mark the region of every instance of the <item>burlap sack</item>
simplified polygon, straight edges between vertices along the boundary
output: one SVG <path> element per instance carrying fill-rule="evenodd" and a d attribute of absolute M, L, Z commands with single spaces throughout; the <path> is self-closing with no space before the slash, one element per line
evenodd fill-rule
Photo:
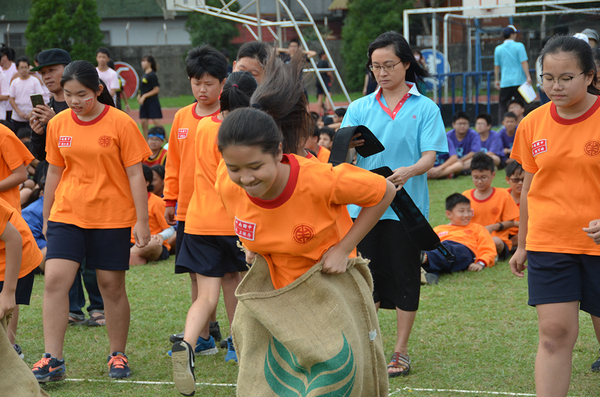
<path fill-rule="evenodd" d="M 17 354 L 8 339 L 6 330 L 8 322 L 6 317 L 0 320 L 0 395 L 14 397 L 31 397 L 48 396 L 48 394 L 41 389 L 36 379 L 31 370 L 27 365 Z"/>
<path fill-rule="evenodd" d="M 280 396 L 304 396 L 308 397 L 323 396 L 370 396 L 388 396 L 388 378 L 380 330 L 372 295 L 372 279 L 365 259 L 350 259 L 347 272 L 340 275 L 330 275 L 321 272 L 322 264 L 317 264 L 295 282 L 279 290 L 273 288 L 266 260 L 257 255 L 257 259 L 237 290 L 236 295 L 239 300 L 232 327 L 234 341 L 239 361 L 239 372 L 237 384 L 237 395 L 253 397 Z"/>

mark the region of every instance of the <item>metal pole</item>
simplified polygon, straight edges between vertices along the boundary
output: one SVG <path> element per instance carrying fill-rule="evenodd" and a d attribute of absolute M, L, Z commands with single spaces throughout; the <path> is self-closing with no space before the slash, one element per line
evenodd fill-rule
<path fill-rule="evenodd" d="M 261 41 L 262 41 L 262 34 L 261 17 L 260 4 L 260 0 L 257 0 L 256 3 L 256 10 L 257 22 L 258 36 L 258 40 Z"/>
<path fill-rule="evenodd" d="M 126 41 L 128 47 L 129 45 L 129 34 L 130 22 L 128 22 L 126 26 Z"/>
<path fill-rule="evenodd" d="M 433 74 L 437 76 L 437 26 L 436 15 L 434 12 L 432 15 L 432 42 L 433 56 L 431 59 L 432 65 L 429 66 Z M 433 94 L 433 98 L 434 102 L 437 100 L 439 83 L 441 84 L 438 77 L 437 87 L 434 87 Z"/>
<path fill-rule="evenodd" d="M 281 13 L 279 1 L 281 0 L 277 0 L 275 1 L 276 9 L 276 20 L 278 23 L 281 22 Z M 278 25 L 276 29 L 278 38 L 277 37 L 278 47 L 282 47 L 282 30 L 280 25 Z"/>
<path fill-rule="evenodd" d="M 403 13 L 403 33 L 405 38 L 410 45 L 409 30 L 409 15 L 405 10 Z"/>

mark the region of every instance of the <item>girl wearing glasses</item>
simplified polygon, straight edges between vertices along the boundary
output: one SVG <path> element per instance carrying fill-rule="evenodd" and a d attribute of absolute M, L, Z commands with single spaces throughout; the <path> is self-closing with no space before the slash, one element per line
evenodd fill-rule
<path fill-rule="evenodd" d="M 430 99 L 420 94 L 415 83 L 428 74 L 416 60 L 409 45 L 403 36 L 392 30 L 381 35 L 369 45 L 367 66 L 381 87 L 373 93 L 353 102 L 349 107 L 341 126 L 366 125 L 384 145 L 385 151 L 366 158 L 357 155 L 357 166 L 369 170 L 388 165 L 395 172 L 388 179 L 399 189 L 404 187 L 422 212 L 427 218 L 429 210 L 429 202 L 426 173 L 434 164 L 437 154 L 444 154 L 448 152 L 447 138 L 439 109 Z M 358 246 L 363 256 L 371 260 L 370 266 L 374 281 L 374 297 L 377 307 L 396 311 L 398 328 L 397 340 L 388 369 L 389 377 L 409 374 L 411 362 L 408 353 L 408 341 L 418 307 L 420 290 L 420 251 L 411 241 L 394 212 L 389 208 Z M 356 218 L 360 209 L 355 206 L 348 206 L 351 217 Z M 357 147 L 365 142 L 359 138 L 353 142 Z"/>
<path fill-rule="evenodd" d="M 600 121 L 600 101 L 596 84 L 596 71 L 591 47 L 580 39 L 564 36 L 551 38 L 541 52 L 543 89 L 552 101 L 530 113 L 519 126 L 511 156 L 523 166 L 525 172 L 521 197 L 519 239 L 518 249 L 510 262 L 512 273 L 521 278 L 528 267 L 529 305 L 535 306 L 538 314 L 539 342 L 535 366 L 535 382 L 538 396 L 566 396 L 569 388 L 573 348 L 578 336 L 578 309 L 591 314 L 596 334 L 600 331 L 600 207 L 595 199 L 600 196 L 600 136 L 597 132 Z"/>

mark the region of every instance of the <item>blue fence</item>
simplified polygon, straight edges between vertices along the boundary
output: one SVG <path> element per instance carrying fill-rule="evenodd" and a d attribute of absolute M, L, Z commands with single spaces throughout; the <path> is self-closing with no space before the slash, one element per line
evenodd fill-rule
<path fill-rule="evenodd" d="M 457 87 L 462 89 L 462 111 L 466 110 L 467 103 L 471 103 L 473 97 L 472 103 L 474 103 L 476 108 L 476 112 L 479 113 L 479 97 L 484 92 L 487 99 L 486 104 L 486 113 L 491 113 L 491 90 L 494 71 L 485 71 L 483 72 L 475 72 L 453 73 L 444 74 L 432 76 L 439 80 L 447 80 L 449 95 L 451 99 L 452 109 L 452 114 L 456 113 L 457 109 L 456 96 Z M 437 89 L 438 93 L 438 104 L 441 108 L 445 89 L 443 85 L 439 84 Z"/>

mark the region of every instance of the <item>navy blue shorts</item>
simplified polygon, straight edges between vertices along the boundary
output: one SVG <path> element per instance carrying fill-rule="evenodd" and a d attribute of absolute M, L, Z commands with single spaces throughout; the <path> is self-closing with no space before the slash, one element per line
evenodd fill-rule
<path fill-rule="evenodd" d="M 528 265 L 529 305 L 534 306 L 538 304 L 561 303 L 565 302 L 580 301 L 580 309 L 595 316 L 600 317 L 600 256 L 541 252 L 528 251 Z"/>
<path fill-rule="evenodd" d="M 209 236 L 188 234 L 184 234 L 181 250 L 178 255 L 176 261 L 175 273 L 186 273 L 193 272 L 208 277 L 222 277 L 227 273 L 239 272 L 248 270 L 245 260 L 245 254 L 237 246 L 238 236 Z"/>
<path fill-rule="evenodd" d="M 175 254 L 177 259 L 177 257 L 179 252 L 180 252 L 184 234 L 185 226 L 185 221 L 178 221 L 175 227 L 176 229 L 176 249 Z"/>
<path fill-rule="evenodd" d="M 33 285 L 35 277 L 35 271 L 31 271 L 28 275 L 18 279 L 16 291 L 16 305 L 30 305 L 30 298 L 32 293 Z M 4 281 L 0 281 L 0 293 L 3 289 Z"/>
<path fill-rule="evenodd" d="M 64 259 L 82 263 L 83 259 L 87 259 L 86 266 L 91 269 L 118 271 L 129 270 L 131 228 L 101 229 L 84 229 L 74 225 L 57 222 L 48 221 L 47 238 L 47 254 L 46 259 Z"/>
<path fill-rule="evenodd" d="M 498 256 L 497 260 L 500 261 L 504 261 L 508 260 L 511 254 L 511 250 L 509 249 L 507 244 L 504 242 L 503 241 L 504 246 L 504 250 Z"/>

